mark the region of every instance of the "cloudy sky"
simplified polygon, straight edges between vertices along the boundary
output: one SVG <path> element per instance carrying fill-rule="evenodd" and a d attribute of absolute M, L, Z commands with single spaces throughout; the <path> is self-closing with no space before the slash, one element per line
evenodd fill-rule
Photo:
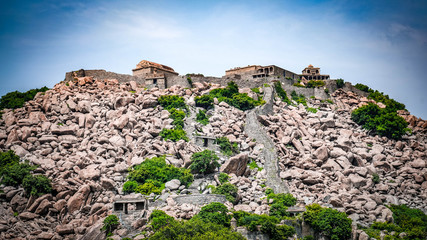
<path fill-rule="evenodd" d="M 380 0 L 376 1 L 348 0 L 315 1 L 311 0 L 290 1 L 161 1 L 109 1 L 56 1 L 52 0 L 34 1 L 23 1 L 17 0 L 0 2 L 0 60 L 1 80 L 0 95 L 16 90 L 23 91 L 44 86 L 52 87 L 56 83 L 64 79 L 65 72 L 80 69 L 103 69 L 120 73 L 131 74 L 131 70 L 142 58 L 173 67 L 179 74 L 196 73 L 213 76 L 223 76 L 225 70 L 233 67 L 254 64 L 266 65 L 273 64 L 298 73 L 309 64 L 320 67 L 323 73 L 354 83 L 362 83 L 386 93 L 398 101 L 404 103 L 410 112 L 427 120 L 427 0 Z"/>

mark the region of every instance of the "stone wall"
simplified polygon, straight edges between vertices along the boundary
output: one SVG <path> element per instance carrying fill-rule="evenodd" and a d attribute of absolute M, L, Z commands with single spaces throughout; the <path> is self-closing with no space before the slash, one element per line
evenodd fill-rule
<path fill-rule="evenodd" d="M 226 199 L 224 195 L 212 194 L 192 194 L 190 195 L 182 195 L 175 197 L 174 196 L 174 201 L 178 204 L 184 204 L 184 203 L 196 205 L 201 206 L 214 202 L 226 203 Z"/>
<path fill-rule="evenodd" d="M 94 77 L 96 79 L 116 79 L 120 82 L 124 82 L 135 81 L 140 84 L 145 84 L 145 82 L 144 78 L 136 76 L 134 76 L 126 74 L 122 74 L 111 72 L 110 72 L 103 70 L 84 70 L 84 76 L 80 76 L 78 77 L 90 76 Z M 65 76 L 65 81 L 70 81 L 74 80 L 73 76 L 73 72 L 67 72 Z M 83 71 L 79 71 L 80 73 Z"/>

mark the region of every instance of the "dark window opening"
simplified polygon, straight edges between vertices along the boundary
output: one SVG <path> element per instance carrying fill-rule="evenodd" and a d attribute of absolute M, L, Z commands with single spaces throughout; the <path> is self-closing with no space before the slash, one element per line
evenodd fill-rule
<path fill-rule="evenodd" d="M 128 205 L 126 202 L 124 205 L 124 213 L 127 214 L 128 214 Z"/>
<path fill-rule="evenodd" d="M 144 202 L 137 202 L 136 205 L 136 210 L 144 210 Z"/>
<path fill-rule="evenodd" d="M 123 211 L 123 204 L 121 203 L 115 203 L 114 206 L 114 210 L 117 211 Z"/>
<path fill-rule="evenodd" d="M 208 139 L 206 138 L 204 139 L 202 140 L 204 140 L 203 145 L 205 147 L 209 146 L 208 145 Z"/>
<path fill-rule="evenodd" d="M 153 79 L 153 84 L 157 84 L 157 79 Z"/>

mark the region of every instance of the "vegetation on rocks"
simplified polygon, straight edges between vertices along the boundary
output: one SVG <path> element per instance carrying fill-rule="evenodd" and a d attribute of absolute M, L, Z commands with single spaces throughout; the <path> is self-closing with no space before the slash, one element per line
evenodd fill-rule
<path fill-rule="evenodd" d="M 275 82 L 274 84 L 275 90 L 278 95 L 282 100 L 282 101 L 288 103 L 286 104 L 291 104 L 291 102 L 288 97 L 286 92 L 282 87 L 282 86 L 281 82 Z"/>
<path fill-rule="evenodd" d="M 164 96 L 160 96 L 158 99 L 159 104 L 165 109 L 167 110 L 171 110 L 172 108 L 179 109 L 187 109 L 184 98 L 180 96 L 176 95 L 162 95 Z"/>
<path fill-rule="evenodd" d="M 340 78 L 341 79 L 338 79 L 336 80 L 337 88 L 341 88 L 344 87 L 344 80 Z"/>
<path fill-rule="evenodd" d="M 165 140 L 170 140 L 176 142 L 182 139 L 188 142 L 189 140 L 185 131 L 183 130 L 184 126 L 184 119 L 186 114 L 187 113 L 183 112 L 188 110 L 183 97 L 175 95 L 163 95 L 158 98 L 159 104 L 164 108 L 169 111 L 170 115 L 169 116 L 173 121 L 174 129 L 169 129 L 163 128 L 159 135 Z"/>
<path fill-rule="evenodd" d="M 29 101 L 34 99 L 35 95 L 39 92 L 45 92 L 50 89 L 46 87 L 43 87 L 39 89 L 32 89 L 28 91 L 23 93 L 18 91 L 10 92 L 6 94 L 0 98 L 0 110 L 8 108 L 9 109 L 14 109 L 23 107 L 25 102 Z"/>
<path fill-rule="evenodd" d="M 209 119 L 207 115 L 206 114 L 206 110 L 199 110 L 199 111 L 196 116 L 196 121 L 204 125 L 207 125 L 209 123 Z"/>
<path fill-rule="evenodd" d="M 248 96 L 246 93 L 239 93 L 238 85 L 234 82 L 229 82 L 226 88 L 220 88 L 210 91 L 209 95 L 213 98 L 217 98 L 219 102 L 223 101 L 243 111 L 248 110 L 265 103 L 262 99 L 257 101 Z"/>
<path fill-rule="evenodd" d="M 216 194 L 220 194 L 225 196 L 227 200 L 233 203 L 237 203 L 238 197 L 238 190 L 236 186 L 232 184 L 227 182 L 217 187 L 212 190 L 212 193 Z"/>
<path fill-rule="evenodd" d="M 299 96 L 295 91 L 292 91 L 291 95 L 292 99 L 293 100 L 298 104 L 304 104 L 302 105 L 307 106 L 306 100 L 304 95 L 300 94 Z"/>
<path fill-rule="evenodd" d="M 268 200 L 272 199 L 273 200 L 271 205 L 269 214 L 272 216 L 276 217 L 279 219 L 283 219 L 288 216 L 289 216 L 289 214 L 286 210 L 290 207 L 295 205 L 297 201 L 297 200 L 292 194 L 288 193 L 283 193 L 275 194 L 270 188 L 267 192 L 266 190 L 267 198 Z"/>
<path fill-rule="evenodd" d="M 200 96 L 196 96 L 195 99 L 196 107 L 201 107 L 206 109 L 207 110 L 208 110 L 214 107 L 213 101 L 213 97 L 210 95 L 204 95 Z"/>
<path fill-rule="evenodd" d="M 218 240 L 227 240 L 231 239 L 240 240 L 246 239 L 239 233 L 232 231 L 230 228 L 210 222 L 206 222 L 202 220 L 197 218 L 192 219 L 187 221 L 178 221 L 174 220 L 165 226 L 161 228 L 148 238 L 150 240 L 176 239 L 197 240 L 207 239 Z"/>
<path fill-rule="evenodd" d="M 148 195 L 152 193 L 160 193 L 163 188 L 164 190 L 164 184 L 169 181 L 173 179 L 178 179 L 184 185 L 189 186 L 193 180 L 193 175 L 191 174 L 189 169 L 179 168 L 169 164 L 167 164 L 164 156 L 160 157 L 154 157 L 150 159 L 146 159 L 145 161 L 138 165 L 137 165 L 130 169 L 128 177 L 129 181 L 124 184 L 123 191 L 126 192 L 139 192 L 143 194 Z M 135 185 L 136 182 L 138 186 Z"/>
<path fill-rule="evenodd" d="M 367 233 L 369 237 L 376 239 L 381 239 L 380 234 L 381 230 L 385 232 L 384 239 L 388 239 L 391 240 L 396 239 L 400 239 L 423 240 L 427 238 L 427 215 L 418 209 L 412 209 L 404 205 L 391 205 L 387 207 L 393 212 L 394 223 L 386 222 L 375 222 L 368 228 L 362 229 Z"/>
<path fill-rule="evenodd" d="M 194 153 L 191 157 L 191 163 L 190 168 L 193 172 L 198 173 L 206 174 L 215 172 L 216 167 L 217 169 L 220 165 L 218 162 L 219 159 L 217 155 L 213 151 L 209 150 L 203 150 L 205 151 Z"/>
<path fill-rule="evenodd" d="M 30 173 L 38 167 L 31 165 L 27 162 L 19 163 L 19 156 L 15 155 L 16 154 L 10 150 L 6 152 L 0 152 L 0 177 L 2 178 L 1 183 L 7 186 L 12 186 L 17 187 L 21 185 L 24 189 L 28 195 L 32 195 L 39 196 L 48 193 L 52 191 L 51 183 L 49 179 L 45 176 L 41 175 L 36 175 L 34 176 Z"/>
<path fill-rule="evenodd" d="M 386 109 L 383 109 L 372 103 L 361 107 L 353 111 L 351 115 L 352 120 L 366 129 L 374 132 L 381 136 L 385 136 L 389 138 L 396 139 L 400 139 L 409 129 L 407 128 L 408 124 L 402 117 L 398 116 L 396 112 L 391 111 L 391 112 Z"/>
<path fill-rule="evenodd" d="M 239 153 L 239 151 L 237 143 L 234 143 L 232 144 L 227 137 L 220 137 L 215 139 L 215 144 L 218 144 L 222 153 L 227 156 L 231 156 L 235 154 Z"/>
<path fill-rule="evenodd" d="M 258 231 L 258 226 L 262 226 L 261 227 L 260 231 L 268 235 L 270 239 L 280 240 L 287 239 L 295 234 L 295 228 L 291 226 L 283 225 L 278 225 L 280 219 L 273 216 L 269 216 L 265 214 L 261 215 L 248 213 L 243 211 L 237 211 L 233 212 L 233 216 L 236 220 L 238 226 L 245 226 L 250 231 Z"/>
<path fill-rule="evenodd" d="M 229 211 L 225 205 L 221 203 L 217 202 L 213 202 L 201 208 L 200 212 L 194 217 L 199 218 L 205 222 L 209 222 L 227 227 L 231 227 L 230 226 L 231 215 L 228 215 Z"/>
<path fill-rule="evenodd" d="M 307 82 L 306 88 L 312 88 L 321 87 L 325 86 L 325 82 L 322 80 L 311 80 Z"/>
<path fill-rule="evenodd" d="M 314 230 L 324 235 L 330 239 L 335 240 L 350 239 L 352 229 L 351 225 L 352 221 L 345 213 L 329 208 L 324 208 L 317 204 L 312 204 L 307 206 L 306 205 L 306 210 L 303 214 L 304 221 L 306 222 L 314 228 Z"/>
<path fill-rule="evenodd" d="M 119 223 L 120 225 L 118 217 L 115 215 L 108 215 L 103 221 L 103 226 L 101 229 L 101 230 L 106 231 L 106 235 L 109 236 L 113 233 L 112 232 L 118 227 Z"/>
<path fill-rule="evenodd" d="M 228 174 L 222 172 L 220 173 L 218 178 L 221 184 L 223 184 L 227 182 L 228 182 L 229 178 Z"/>
<path fill-rule="evenodd" d="M 150 226 L 153 231 L 157 231 L 162 228 L 165 227 L 172 222 L 175 221 L 174 218 L 168 215 L 163 211 L 159 210 L 153 210 L 149 218 L 150 222 Z"/>

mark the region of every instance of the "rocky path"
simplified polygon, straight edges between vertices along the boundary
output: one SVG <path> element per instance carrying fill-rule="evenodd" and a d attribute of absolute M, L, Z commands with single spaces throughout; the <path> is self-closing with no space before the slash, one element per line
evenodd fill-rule
<path fill-rule="evenodd" d="M 189 117 L 188 115 L 185 119 L 184 129 L 186 132 L 189 139 L 191 143 L 195 143 L 194 133 L 195 133 L 196 114 L 196 109 L 191 107 L 189 107 Z"/>
<path fill-rule="evenodd" d="M 255 108 L 247 113 L 245 131 L 251 139 L 256 139 L 257 143 L 265 145 L 262 154 L 265 160 L 265 168 L 267 176 L 267 185 L 273 189 L 275 193 L 287 193 L 289 190 L 285 183 L 280 179 L 279 175 L 279 169 L 277 160 L 278 158 L 275 147 L 273 142 L 268 135 L 263 129 L 257 119 L 257 116 L 266 113 L 271 112 L 269 109 L 272 109 L 274 98 L 273 93 L 273 89 L 270 87 L 266 87 L 264 90 L 264 99 L 266 102 L 266 104 L 260 107 Z"/>

